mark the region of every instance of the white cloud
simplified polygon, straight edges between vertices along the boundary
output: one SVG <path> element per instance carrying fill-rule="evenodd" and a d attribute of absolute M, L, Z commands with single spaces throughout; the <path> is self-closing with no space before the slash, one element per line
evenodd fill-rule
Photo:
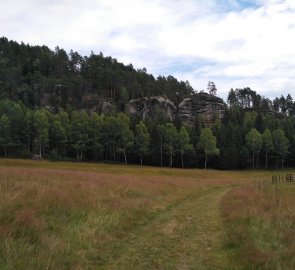
<path fill-rule="evenodd" d="M 111 55 L 126 63 L 132 63 L 139 68 L 145 67 L 156 75 L 166 75 L 171 74 L 183 80 L 188 79 L 196 90 L 205 88 L 209 80 L 214 80 L 220 90 L 219 92 L 224 98 L 230 88 L 249 86 L 263 94 L 272 97 L 279 94 L 289 92 L 295 89 L 295 81 L 292 71 L 295 66 L 295 0 L 252 0 L 243 6 L 236 0 L 226 0 L 222 1 L 214 0 L 153 0 L 148 1 L 140 0 L 87 0 L 83 1 L 63 0 L 41 0 L 29 0 L 25 1 L 17 0 L 4 1 L 0 0 L 2 12 L 0 19 L 0 33 L 8 38 L 35 44 L 45 44 L 53 48 L 57 45 L 66 49 L 78 50 L 84 54 L 92 50 L 96 52 L 102 51 L 106 55 Z"/>

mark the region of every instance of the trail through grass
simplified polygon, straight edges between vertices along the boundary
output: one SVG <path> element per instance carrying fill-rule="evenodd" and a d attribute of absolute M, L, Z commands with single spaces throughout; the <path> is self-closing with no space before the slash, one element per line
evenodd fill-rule
<path fill-rule="evenodd" d="M 109 263 L 108 269 L 227 269 L 227 256 L 222 250 L 222 236 L 223 232 L 222 223 L 218 206 L 220 198 L 229 189 L 211 187 L 191 193 L 183 200 L 169 207 L 134 235 L 130 235 L 129 239 L 122 245 L 122 249 L 119 257 Z"/>
<path fill-rule="evenodd" d="M 190 170 L 88 163 L 77 163 L 0 159 L 0 269 L 8 270 L 19 269 L 181 269 L 267 269 L 271 266 L 281 266 L 285 269 L 292 269 L 295 263 L 288 258 L 294 256 L 295 212 L 289 206 L 294 204 L 294 192 L 288 187 L 280 190 L 280 210 L 272 205 L 273 193 L 253 190 L 253 178 L 257 182 L 258 177 L 268 177 L 272 173 L 246 171 L 240 172 L 205 170 Z"/>

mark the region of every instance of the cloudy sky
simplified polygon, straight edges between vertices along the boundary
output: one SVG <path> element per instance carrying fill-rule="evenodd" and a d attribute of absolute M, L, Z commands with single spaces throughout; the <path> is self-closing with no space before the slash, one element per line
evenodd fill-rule
<path fill-rule="evenodd" d="M 46 45 L 53 49 L 56 45 L 67 50 L 73 49 L 84 55 L 88 55 L 92 51 L 112 56 L 126 64 L 132 63 L 137 68 L 145 68 L 155 76 L 170 74 L 182 80 L 189 80 L 194 89 L 199 90 L 205 89 L 209 80 L 216 83 L 219 95 L 225 98 L 230 88 L 249 87 L 270 98 L 289 93 L 295 96 L 295 0 L 289 0 L 101 0 L 85 0 L 81 1 L 67 0 L 0 0 L 1 7 L 0 26 L 0 36 L 5 36 L 9 39 L 37 45 Z"/>

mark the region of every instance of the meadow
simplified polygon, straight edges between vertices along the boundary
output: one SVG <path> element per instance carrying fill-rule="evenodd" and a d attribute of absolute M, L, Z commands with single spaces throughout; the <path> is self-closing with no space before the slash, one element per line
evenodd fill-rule
<path fill-rule="evenodd" d="M 79 163 L 0 159 L 0 269 L 190 269 L 295 269 L 295 183 L 279 183 L 276 196 L 275 185 L 271 185 L 271 175 L 277 173 L 269 171 L 227 171 L 161 168 L 89 163 Z"/>

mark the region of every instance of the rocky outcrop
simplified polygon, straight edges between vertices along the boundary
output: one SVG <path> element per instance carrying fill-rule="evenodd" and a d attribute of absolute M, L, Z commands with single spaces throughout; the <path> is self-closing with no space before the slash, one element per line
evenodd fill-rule
<path fill-rule="evenodd" d="M 97 111 L 103 115 L 109 115 L 115 112 L 116 110 L 115 106 L 112 104 L 108 102 L 104 101 L 100 103 L 99 111 L 98 109 Z"/>
<path fill-rule="evenodd" d="M 216 96 L 204 92 L 200 92 L 183 99 L 180 104 L 175 104 L 167 98 L 162 96 L 145 97 L 129 101 L 128 106 L 127 106 L 129 113 L 138 115 L 143 119 L 149 118 L 152 119 L 163 117 L 173 121 L 177 115 L 185 124 L 192 126 L 196 121 L 196 116 L 201 116 L 206 126 L 211 126 L 217 114 L 221 118 L 223 117 L 225 105 L 222 99 Z M 45 93 L 40 93 L 42 97 L 40 105 L 53 113 L 59 111 L 60 108 L 65 108 L 67 103 L 73 104 L 82 109 L 91 112 L 96 112 L 105 115 L 110 115 L 117 111 L 115 105 L 100 98 L 97 94 L 87 91 L 84 92 L 80 100 L 74 98 L 74 95 L 68 95 L 67 90 L 63 85 L 56 85 L 53 91 Z"/>
<path fill-rule="evenodd" d="M 190 98 L 185 98 L 179 105 L 178 111 L 179 115 L 183 122 L 187 123 L 191 122 L 193 118 L 192 107 L 192 99 Z"/>
<path fill-rule="evenodd" d="M 147 97 L 137 99 L 135 100 L 131 100 L 128 105 L 128 109 L 129 113 L 134 114 L 136 113 L 142 117 L 142 119 L 151 118 L 155 118 L 153 117 L 157 114 L 162 113 L 168 118 L 172 121 L 175 117 L 177 109 L 175 105 L 168 99 L 164 97 L 160 96 L 154 96 L 156 97 L 145 98 Z"/>
<path fill-rule="evenodd" d="M 179 105 L 178 108 L 179 115 L 182 120 L 189 125 L 193 125 L 196 120 L 196 116 L 200 115 L 206 126 L 210 126 L 213 122 L 217 114 L 221 119 L 224 114 L 225 105 L 223 100 L 217 96 L 211 95 L 207 93 L 200 92 L 193 95 L 189 98 L 184 99 Z"/>
<path fill-rule="evenodd" d="M 192 126 L 196 121 L 196 116 L 201 116 L 204 122 L 205 126 L 210 126 L 213 122 L 217 115 L 222 118 L 224 114 L 225 105 L 222 99 L 216 96 L 201 92 L 202 93 L 197 93 L 185 99 L 177 106 L 172 102 L 168 99 L 160 96 L 148 98 L 142 98 L 130 101 L 128 105 L 129 113 L 141 115 L 142 119 L 146 119 L 147 117 L 152 118 L 160 112 L 164 113 L 167 118 L 174 120 L 177 114 L 180 118 L 186 124 Z"/>
<path fill-rule="evenodd" d="M 107 101 L 99 97 L 99 95 L 89 91 L 85 91 L 80 99 L 77 97 L 62 85 L 55 85 L 52 91 L 45 92 L 40 94 L 40 106 L 43 107 L 52 113 L 56 113 L 60 110 L 65 108 L 67 104 L 71 104 L 72 106 L 88 112 L 96 112 L 103 115 L 108 115 L 112 114 L 116 112 L 116 106 L 110 102 Z"/>

